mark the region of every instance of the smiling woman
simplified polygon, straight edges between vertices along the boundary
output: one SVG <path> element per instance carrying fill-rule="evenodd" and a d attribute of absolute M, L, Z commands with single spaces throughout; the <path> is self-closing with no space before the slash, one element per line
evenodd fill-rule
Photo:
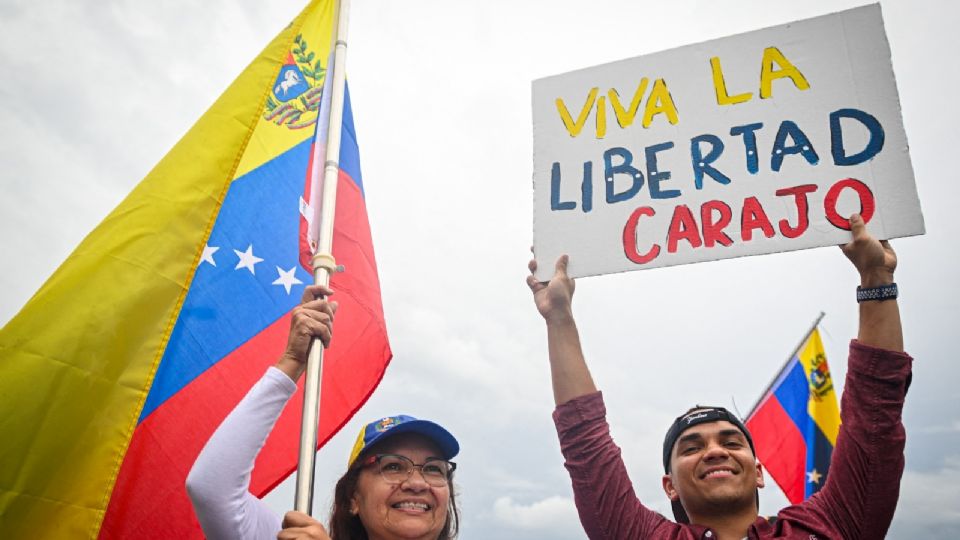
<path fill-rule="evenodd" d="M 452 482 L 456 465 L 449 461 L 459 453 L 459 443 L 447 430 L 435 423 L 404 415 L 392 416 L 373 421 L 363 427 L 349 456 L 347 470 L 336 484 L 328 532 L 315 518 L 300 512 L 288 512 L 282 520 L 249 491 L 250 474 L 258 453 L 286 403 L 297 389 L 296 381 L 303 373 L 308 349 L 314 337 L 329 346 L 337 303 L 326 299 L 334 292 L 320 284 L 306 287 L 302 303 L 294 311 L 286 350 L 275 366 L 271 367 L 216 430 L 198 457 L 187 479 L 186 488 L 205 536 L 211 539 L 261 539 L 265 538 L 331 540 L 452 540 L 457 536 L 459 517 Z"/>
<path fill-rule="evenodd" d="M 434 423 L 405 416 L 386 418 L 370 423 L 361 431 L 351 456 L 349 469 L 337 483 L 331 515 L 330 532 L 333 539 L 367 539 L 420 538 L 434 540 L 448 540 L 456 537 L 459 517 L 451 482 L 456 465 L 448 460 L 458 452 L 457 442 L 446 430 Z"/>

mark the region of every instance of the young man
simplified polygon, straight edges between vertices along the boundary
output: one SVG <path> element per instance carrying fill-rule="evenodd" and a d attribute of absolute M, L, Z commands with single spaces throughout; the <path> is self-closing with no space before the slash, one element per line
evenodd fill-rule
<path fill-rule="evenodd" d="M 559 258 L 553 278 L 547 283 L 537 282 L 532 275 L 527 278 L 537 307 L 546 322 L 555 405 L 554 417 L 582 524 L 590 539 L 623 539 L 642 538 L 730 540 L 779 538 L 826 539 L 883 539 L 894 515 L 904 463 L 903 452 L 905 438 L 900 416 L 910 377 L 912 359 L 903 352 L 902 334 L 893 275 L 898 260 L 889 245 L 870 236 L 859 214 L 850 218 L 853 241 L 840 247 L 862 277 L 857 296 L 860 306 L 859 336 L 851 342 L 847 377 L 841 405 L 842 424 L 833 455 L 829 479 L 824 488 L 804 503 L 784 508 L 775 519 L 758 517 L 758 489 L 764 486 L 763 470 L 755 457 L 752 439 L 740 420 L 722 408 L 697 407 L 678 417 L 665 438 L 663 489 L 673 505 L 676 523 L 644 507 L 635 495 L 617 447 L 611 439 L 602 400 L 585 363 L 571 307 L 574 283 L 566 274 L 567 256 Z M 537 261 L 530 261 L 530 271 L 536 270 Z"/>

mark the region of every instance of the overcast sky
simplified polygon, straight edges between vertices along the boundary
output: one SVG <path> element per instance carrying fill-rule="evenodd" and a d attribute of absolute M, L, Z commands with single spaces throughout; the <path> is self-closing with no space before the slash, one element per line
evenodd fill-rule
<path fill-rule="evenodd" d="M 544 329 L 524 282 L 532 235 L 530 82 L 536 78 L 862 5 L 846 0 L 689 2 L 609 1 L 353 1 L 348 68 L 368 206 L 394 359 L 380 388 L 342 433 L 319 453 L 315 507 L 325 508 L 360 423 L 399 412 L 437 420 L 457 435 L 462 445 L 458 473 L 464 539 L 583 539 L 550 415 L 552 407 Z M 0 0 L 0 251 L 7 262 L 0 276 L 0 324 L 10 319 L 83 238 L 149 171 L 246 65 L 303 6 L 303 0 L 110 1 Z M 660 486 L 660 444 L 671 419 L 696 402 L 735 404 L 745 414 L 819 312 L 824 310 L 823 337 L 835 380 L 844 380 L 847 343 L 856 332 L 855 273 L 837 248 L 820 249 L 583 279 L 578 282 L 574 306 L 592 373 L 606 398 L 613 431 L 641 500 L 666 514 L 669 508 Z M 891 538 L 943 537 L 960 533 L 960 404 L 955 387 L 960 371 L 952 346 L 959 304 L 956 204 L 960 189 L 948 163 L 960 149 L 956 93 L 960 80 L 952 58 L 960 19 L 955 2 L 896 0 L 882 3 L 927 235 L 895 241 L 907 351 L 917 359 L 906 408 L 907 466 Z M 774 514 L 786 501 L 772 482 L 761 494 L 761 513 Z M 278 513 L 293 505 L 289 480 L 267 498 Z"/>

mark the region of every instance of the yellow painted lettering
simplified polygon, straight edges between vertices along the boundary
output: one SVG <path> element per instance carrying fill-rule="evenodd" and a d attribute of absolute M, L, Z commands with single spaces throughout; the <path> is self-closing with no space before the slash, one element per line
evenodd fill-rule
<path fill-rule="evenodd" d="M 611 104 L 616 115 L 617 121 L 621 128 L 625 128 L 631 125 L 635 119 L 636 114 L 648 84 L 648 79 L 643 76 L 633 96 L 628 109 L 625 109 L 620 101 L 619 96 L 616 90 L 612 88 L 608 90 L 608 94 Z"/>
<path fill-rule="evenodd" d="M 604 96 L 600 96 L 597 100 L 596 130 L 596 138 L 599 139 L 604 138 L 606 131 L 606 99 Z"/>
<path fill-rule="evenodd" d="M 760 97 L 766 99 L 772 96 L 772 84 L 773 80 L 781 78 L 790 78 L 799 90 L 807 90 L 810 86 L 803 74 L 775 47 L 769 47 L 764 50 L 762 62 Z M 774 62 L 782 68 L 774 72 L 773 66 Z"/>
<path fill-rule="evenodd" d="M 710 61 L 712 69 L 713 79 L 718 105 L 729 105 L 749 101 L 752 97 L 752 93 L 748 92 L 730 96 L 727 90 L 721 66 L 719 57 L 712 57 Z"/>
<path fill-rule="evenodd" d="M 571 137 L 576 137 L 581 131 L 584 126 L 589 113 L 593 106 L 596 99 L 599 88 L 595 87 L 590 90 L 585 103 L 580 113 L 576 122 L 574 122 L 568 109 L 561 98 L 556 98 L 556 106 L 564 125 Z"/>
<path fill-rule="evenodd" d="M 678 114 L 675 104 L 663 79 L 656 79 L 645 107 L 645 111 L 642 123 L 644 128 L 649 127 L 652 122 L 654 116 L 658 114 L 666 114 L 668 121 L 674 125 L 678 123 Z"/>

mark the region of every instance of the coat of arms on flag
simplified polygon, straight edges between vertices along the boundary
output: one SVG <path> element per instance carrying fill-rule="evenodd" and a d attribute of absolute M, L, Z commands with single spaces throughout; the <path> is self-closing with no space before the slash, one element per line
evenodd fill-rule
<path fill-rule="evenodd" d="M 321 59 L 317 57 L 316 52 L 309 49 L 309 42 L 299 33 L 294 39 L 294 46 L 288 55 L 278 74 L 272 89 L 272 95 L 267 98 L 264 114 L 264 118 L 292 129 L 302 129 L 313 125 L 317 122 L 326 70 L 322 65 Z"/>

